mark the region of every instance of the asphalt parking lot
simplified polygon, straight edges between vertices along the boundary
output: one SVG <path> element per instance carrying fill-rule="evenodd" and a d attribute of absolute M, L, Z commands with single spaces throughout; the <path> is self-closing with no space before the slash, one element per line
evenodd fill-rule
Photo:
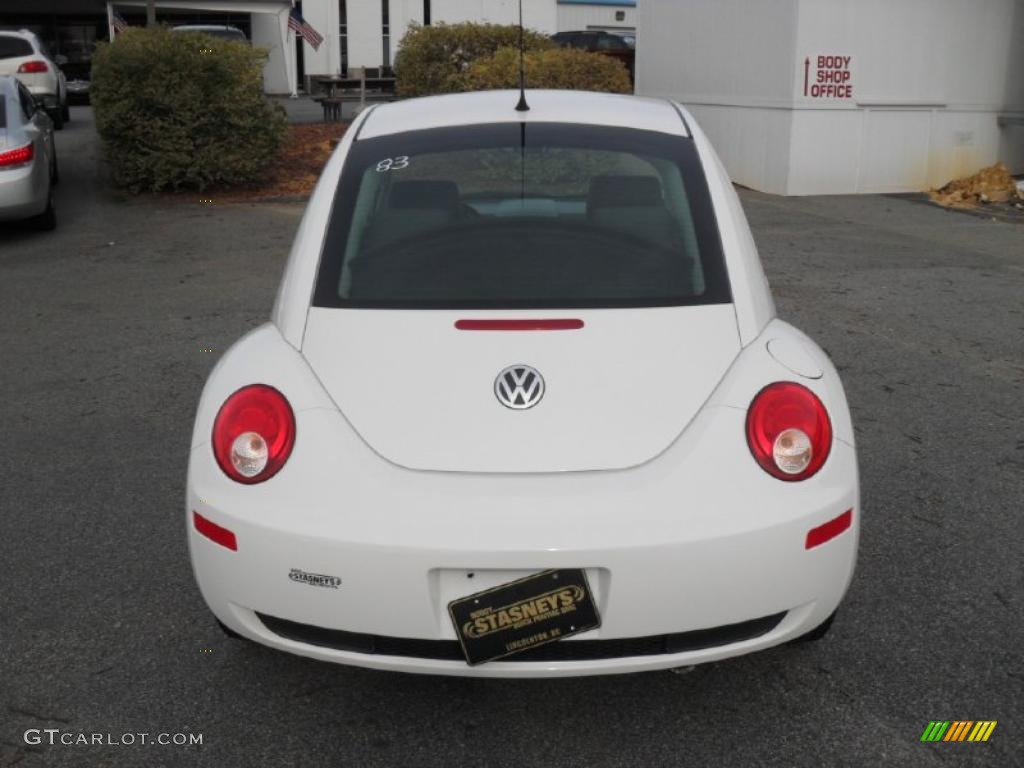
<path fill-rule="evenodd" d="M 73 122 L 57 138 L 62 170 L 56 233 L 0 230 L 0 521 L 0 765 L 39 766 L 678 766 L 1024 766 L 1024 547 L 1020 530 L 1024 487 L 1024 227 L 946 211 L 908 199 L 875 196 L 785 199 L 744 191 L 743 198 L 777 299 L 779 314 L 819 340 L 842 371 L 857 428 L 864 507 L 860 559 L 854 582 L 830 636 L 816 645 L 785 647 L 690 672 L 546 681 L 484 681 L 407 676 L 331 666 L 224 639 L 191 580 L 183 523 L 184 476 L 194 407 L 207 372 L 233 339 L 266 319 L 302 205 L 226 205 L 126 199 L 105 188 L 86 108 L 73 108 Z M 28 729 L 56 729 L 74 734 L 202 733 L 202 746 L 52 746 L 25 743 Z M 989 743 L 920 744 L 925 725 L 935 720 L 998 720 Z"/>

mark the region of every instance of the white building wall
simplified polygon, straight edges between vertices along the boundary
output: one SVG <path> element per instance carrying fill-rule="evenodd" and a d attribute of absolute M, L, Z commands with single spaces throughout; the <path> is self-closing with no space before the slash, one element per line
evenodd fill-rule
<path fill-rule="evenodd" d="M 642 3 L 638 9 L 637 93 L 678 98 L 692 107 L 737 182 L 767 191 L 788 194 L 913 191 L 939 185 L 1002 158 L 1017 172 L 1024 170 L 1024 139 L 1019 128 L 1000 128 L 996 121 L 1000 113 L 1024 113 L 1024 84 L 1019 71 L 1024 58 L 1024 0 L 765 0 L 754 5 L 740 0 L 681 0 L 671 3 Z M 816 98 L 805 90 L 805 65 L 810 92 L 816 84 L 818 56 L 842 56 L 844 65 L 836 76 L 848 77 L 849 98 Z"/>
<path fill-rule="evenodd" d="M 339 14 L 337 1 L 326 0 L 322 2 L 303 2 L 302 16 L 324 39 L 317 51 L 304 40 L 302 46 L 305 75 L 316 75 L 337 74 L 340 70 Z"/>
<path fill-rule="evenodd" d="M 325 38 L 318 51 L 306 42 L 302 41 L 304 69 L 307 76 L 312 75 L 338 74 L 340 67 L 340 51 L 338 9 L 337 0 L 307 0 L 303 7 L 303 18 Z M 277 17 L 270 14 L 253 13 L 251 17 L 252 44 L 270 50 L 270 57 L 264 68 L 264 88 L 267 93 L 276 94 L 291 93 L 291 85 L 287 82 L 284 72 Z M 289 29 L 287 45 L 292 76 L 297 78 L 296 37 Z"/>
<path fill-rule="evenodd" d="M 390 13 L 391 27 L 394 31 L 392 36 L 391 47 L 392 64 L 398 50 L 401 40 L 411 23 L 423 24 L 424 0 L 391 0 Z M 431 5 L 432 21 L 434 12 L 432 1 Z"/>
<path fill-rule="evenodd" d="M 289 42 L 289 50 L 283 50 L 281 45 L 279 20 L 276 15 L 265 13 L 252 13 L 251 18 L 251 37 L 254 46 L 269 49 L 269 58 L 263 69 L 264 91 L 270 94 L 288 94 L 292 89 L 285 74 L 285 56 L 291 56 L 290 68 L 294 62 L 293 46 Z M 288 71 L 295 72 L 293 68 Z"/>
<path fill-rule="evenodd" d="M 855 91 L 852 99 L 822 104 L 803 96 L 802 71 L 797 73 L 791 170 L 787 191 L 792 194 L 917 191 L 942 185 L 1001 159 L 998 115 L 1013 104 L 1008 92 L 1010 62 L 1024 66 L 1024 41 L 1019 28 L 1024 11 L 1023 0 L 860 0 L 854 5 L 831 0 L 801 0 L 797 60 L 832 53 L 852 56 L 851 73 Z M 1017 99 L 1016 108 L 1024 111 L 1024 101 Z M 1020 158 L 1001 158 L 1019 164 Z"/>
<path fill-rule="evenodd" d="M 743 0 L 680 0 L 671 3 L 639 2 L 637 9 L 636 93 L 643 95 L 678 99 L 687 105 L 710 137 L 734 181 L 754 188 L 777 190 L 787 184 L 792 97 L 791 73 L 795 64 L 798 0 L 761 0 L 756 4 Z"/>
<path fill-rule="evenodd" d="M 348 62 L 350 67 L 381 67 L 383 60 L 383 46 L 382 42 L 383 18 L 381 0 L 347 0 Z M 325 0 L 330 3 L 337 0 Z M 392 25 L 392 37 L 395 29 Z"/>
<path fill-rule="evenodd" d="M 518 23 L 518 0 L 431 0 L 431 23 L 441 22 L 454 23 L 469 21 L 482 23 L 511 24 Z M 557 13 L 555 0 L 523 0 L 523 12 L 524 26 L 550 34 L 557 32 Z"/>

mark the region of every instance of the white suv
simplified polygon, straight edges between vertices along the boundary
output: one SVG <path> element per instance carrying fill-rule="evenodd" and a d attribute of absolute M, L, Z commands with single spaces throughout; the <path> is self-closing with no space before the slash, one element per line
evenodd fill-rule
<path fill-rule="evenodd" d="M 41 102 L 58 130 L 70 119 L 65 78 L 54 59 L 36 35 L 27 29 L 15 30 L 0 30 L 0 75 L 14 75 L 25 85 L 36 100 Z"/>

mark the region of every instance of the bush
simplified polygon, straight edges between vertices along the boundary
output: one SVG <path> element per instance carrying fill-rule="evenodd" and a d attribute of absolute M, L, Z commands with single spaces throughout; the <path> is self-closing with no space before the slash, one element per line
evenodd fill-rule
<path fill-rule="evenodd" d="M 527 88 L 568 89 L 611 92 L 616 93 L 632 93 L 633 89 L 626 66 L 621 61 L 604 55 L 571 48 L 556 49 L 527 52 L 524 65 Z M 518 87 L 520 74 L 519 49 L 506 47 L 498 50 L 493 56 L 474 62 L 468 69 L 463 79 L 465 90 L 485 90 Z"/>
<path fill-rule="evenodd" d="M 273 158 L 288 126 L 282 107 L 268 103 L 262 92 L 262 68 L 267 52 L 239 43 L 221 40 L 199 33 L 173 33 L 162 27 L 129 29 L 112 43 L 99 45 L 93 58 L 90 97 L 115 183 L 137 191 L 186 188 L 203 189 L 214 184 L 232 184 L 254 180 Z"/>
<path fill-rule="evenodd" d="M 520 31 L 517 25 L 476 24 L 472 23 L 446 24 L 441 23 L 429 26 L 412 25 L 402 40 L 395 60 L 396 92 L 398 96 L 407 97 L 466 91 L 464 79 L 467 70 L 478 60 L 491 57 L 502 47 L 518 47 Z M 524 47 L 528 50 L 545 50 L 554 48 L 554 44 L 545 34 L 527 29 L 524 33 Z"/>

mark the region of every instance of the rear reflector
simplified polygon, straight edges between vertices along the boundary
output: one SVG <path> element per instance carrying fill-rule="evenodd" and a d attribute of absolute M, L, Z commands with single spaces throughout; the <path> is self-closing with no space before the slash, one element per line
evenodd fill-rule
<path fill-rule="evenodd" d="M 24 62 L 18 69 L 18 73 L 43 73 L 48 72 L 49 68 L 46 62 L 41 60 L 34 60 L 32 61 Z"/>
<path fill-rule="evenodd" d="M 507 319 L 503 320 L 473 319 L 463 319 L 455 322 L 455 328 L 459 330 L 476 331 L 536 331 L 559 330 L 577 330 L 584 327 L 584 322 L 579 319 Z"/>
<path fill-rule="evenodd" d="M 216 524 L 193 511 L 193 520 L 195 528 L 198 532 L 216 543 L 233 551 L 237 551 L 237 542 L 235 534 L 229 530 Z"/>
<path fill-rule="evenodd" d="M 825 543 L 849 529 L 852 523 L 852 516 L 853 510 L 849 509 L 841 515 L 817 527 L 810 530 L 807 534 L 805 545 L 805 549 L 810 549 Z"/>
<path fill-rule="evenodd" d="M 0 151 L 0 168 L 5 167 L 11 167 L 25 164 L 32 161 L 34 154 L 33 144 L 29 144 L 15 149 L 4 151 Z"/>

